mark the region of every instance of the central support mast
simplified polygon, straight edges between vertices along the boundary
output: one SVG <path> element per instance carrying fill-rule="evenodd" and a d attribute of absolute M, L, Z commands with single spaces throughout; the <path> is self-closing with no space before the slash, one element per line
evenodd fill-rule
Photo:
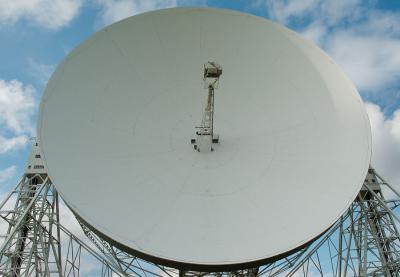
<path fill-rule="evenodd" d="M 208 93 L 206 105 L 200 126 L 196 127 L 197 130 L 196 133 L 197 138 L 191 140 L 191 144 L 192 143 L 195 150 L 199 151 L 213 151 L 213 143 L 219 143 L 219 136 L 214 134 L 214 91 L 218 86 L 219 78 L 222 74 L 222 67 L 214 62 L 209 62 L 204 65 L 204 74 L 203 78 L 205 85 L 208 89 Z"/>

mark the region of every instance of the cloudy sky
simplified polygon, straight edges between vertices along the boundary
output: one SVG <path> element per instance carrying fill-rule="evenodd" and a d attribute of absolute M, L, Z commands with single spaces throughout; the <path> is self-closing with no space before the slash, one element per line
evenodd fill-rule
<path fill-rule="evenodd" d="M 41 96 L 48 79 L 56 67 L 71 50 L 96 31 L 103 27 L 128 16 L 156 9 L 177 6 L 207 6 L 234 9 L 254 14 L 283 24 L 312 40 L 328 53 L 344 70 L 354 82 L 366 104 L 366 108 L 370 118 L 373 136 L 373 152 L 372 165 L 391 183 L 400 189 L 400 1 L 346 0 L 341 1 L 303 0 L 251 0 L 247 1 L 187 0 L 0 0 L 0 193 L 3 193 L 21 177 L 30 147 L 30 138 L 35 136 L 36 115 Z"/>
<path fill-rule="evenodd" d="M 30 148 L 30 138 L 35 136 L 35 124 L 38 105 L 47 81 L 54 69 L 71 50 L 94 32 L 125 17 L 155 9 L 177 6 L 211 6 L 239 10 L 267 18 L 285 25 L 312 40 L 333 57 L 336 61 L 353 80 L 366 103 L 366 107 L 371 121 L 373 136 L 373 166 L 393 184 L 400 184 L 400 36 L 400 1 L 377 1 L 345 0 L 341 1 L 303 0 L 264 0 L 238 1 L 194 0 L 15 0 L 0 0 L 0 172 L 0 185 L 3 190 L 16 181 L 23 172 L 25 161 Z"/>

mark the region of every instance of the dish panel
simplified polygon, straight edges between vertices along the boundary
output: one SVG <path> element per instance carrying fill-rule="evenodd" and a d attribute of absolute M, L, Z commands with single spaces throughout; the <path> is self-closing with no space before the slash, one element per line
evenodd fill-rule
<path fill-rule="evenodd" d="M 371 150 L 370 127 L 363 103 L 352 83 L 329 57 L 314 45 L 286 28 L 255 16 L 231 11 L 203 8 L 180 8 L 156 11 L 128 18 L 98 32 L 74 50 L 59 66 L 49 82 L 42 100 L 38 126 L 38 133 L 49 174 L 63 198 L 75 213 L 105 239 L 129 252 L 154 261 L 179 267 L 201 266 L 205 268 L 238 266 L 274 260 L 312 241 L 333 224 L 351 204 L 361 187 L 369 165 Z M 201 120 L 207 96 L 202 79 L 203 63 L 214 60 L 223 66 L 223 72 L 215 97 L 214 130 L 221 137 L 213 152 L 196 152 L 190 143 Z"/>

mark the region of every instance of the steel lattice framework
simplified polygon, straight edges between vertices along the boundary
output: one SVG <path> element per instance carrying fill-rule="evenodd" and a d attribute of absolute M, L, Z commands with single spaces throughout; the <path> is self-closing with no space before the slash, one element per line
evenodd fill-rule
<path fill-rule="evenodd" d="M 91 243 L 86 243 L 63 226 L 60 217 L 59 207 L 60 199 L 54 186 L 46 173 L 46 169 L 40 165 L 40 155 L 32 153 L 27 171 L 21 180 L 0 203 L 0 216 L 3 226 L 8 226 L 1 237 L 0 260 L 0 276 L 80 276 L 81 255 L 90 255 L 98 264 L 99 276 L 275 276 L 400 276 L 400 237 L 398 229 L 400 225 L 400 194 L 370 167 L 361 191 L 346 213 L 314 243 L 295 253 L 278 261 L 255 268 L 229 272 L 209 272 L 183 271 L 148 262 L 124 252 L 100 238 L 90 229 L 79 221 L 83 231 Z M 384 193 L 391 195 L 390 199 L 384 199 Z"/>

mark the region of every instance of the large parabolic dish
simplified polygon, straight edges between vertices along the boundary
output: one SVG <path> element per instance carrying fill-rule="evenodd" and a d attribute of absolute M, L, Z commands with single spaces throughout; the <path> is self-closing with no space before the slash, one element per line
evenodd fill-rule
<path fill-rule="evenodd" d="M 59 66 L 49 82 L 41 103 L 38 127 L 38 135 L 49 174 L 66 203 L 80 219 L 104 239 L 128 252 L 158 263 L 184 268 L 225 269 L 250 266 L 277 259 L 305 245 L 319 236 L 339 218 L 355 198 L 361 187 L 370 162 L 371 138 L 369 123 L 362 101 L 353 84 L 330 58 L 313 44 L 286 28 L 257 17 L 237 12 L 204 8 L 180 8 L 156 11 L 128 18 L 98 32 L 75 49 Z M 203 115 L 207 94 L 202 78 L 203 66 L 207 61 L 215 61 L 224 67 L 219 86 L 215 93 L 214 129 L 221 136 L 213 152 L 196 152 L 190 142 Z"/>

